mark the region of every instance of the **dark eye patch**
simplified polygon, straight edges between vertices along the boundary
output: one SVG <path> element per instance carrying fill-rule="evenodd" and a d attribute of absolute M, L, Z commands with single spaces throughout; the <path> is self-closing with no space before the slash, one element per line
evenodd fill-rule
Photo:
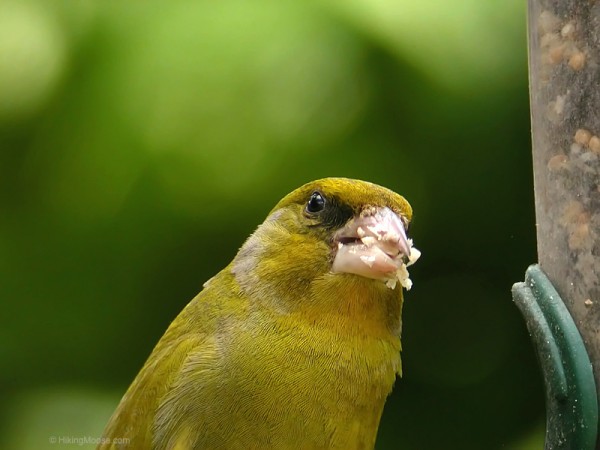
<path fill-rule="evenodd" d="M 354 215 L 354 210 L 349 206 L 340 202 L 334 197 L 328 199 L 329 200 L 324 210 L 320 213 L 321 225 L 327 228 L 333 229 L 343 227 Z"/>

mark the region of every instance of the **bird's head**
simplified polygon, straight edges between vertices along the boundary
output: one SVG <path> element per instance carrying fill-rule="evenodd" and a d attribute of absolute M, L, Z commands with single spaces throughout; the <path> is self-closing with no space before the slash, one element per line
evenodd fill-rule
<path fill-rule="evenodd" d="M 405 235 L 413 215 L 411 207 L 403 197 L 390 190 L 368 182 L 342 178 L 327 178 L 305 184 L 283 198 L 273 209 L 264 221 L 242 247 L 232 264 L 232 271 L 242 291 L 258 299 L 281 299 L 283 309 L 294 309 L 307 302 L 327 302 L 333 297 L 352 297 L 351 292 L 372 294 L 377 297 L 388 296 L 401 298 L 401 284 L 410 289 L 406 265 L 418 258 L 418 250 L 412 248 L 412 241 Z"/>

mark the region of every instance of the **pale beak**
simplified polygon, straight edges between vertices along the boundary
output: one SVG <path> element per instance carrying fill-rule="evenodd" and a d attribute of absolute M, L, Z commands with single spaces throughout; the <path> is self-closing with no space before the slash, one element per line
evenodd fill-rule
<path fill-rule="evenodd" d="M 402 266 L 409 265 L 416 260 L 418 251 L 413 248 L 414 255 L 411 255 L 412 241 L 407 238 L 404 225 L 399 216 L 387 207 L 368 209 L 353 219 L 342 229 L 337 232 L 334 239 L 337 245 L 337 251 L 332 267 L 332 272 L 344 272 L 360 275 L 368 278 L 386 280 L 395 279 L 397 273 Z"/>

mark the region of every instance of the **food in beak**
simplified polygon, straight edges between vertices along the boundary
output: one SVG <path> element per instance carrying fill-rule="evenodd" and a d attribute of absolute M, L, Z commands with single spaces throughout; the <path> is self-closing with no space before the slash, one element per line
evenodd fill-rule
<path fill-rule="evenodd" d="M 384 281 L 389 288 L 394 289 L 398 280 L 407 291 L 412 287 L 407 268 L 415 262 L 420 256 L 420 252 L 412 246 L 412 240 L 407 238 L 404 225 L 399 216 L 387 207 L 379 208 L 372 207 L 364 210 L 359 217 L 354 218 L 342 229 L 336 233 L 335 240 L 337 244 L 337 250 L 332 267 L 333 272 L 341 272 L 357 274 L 365 277 Z"/>

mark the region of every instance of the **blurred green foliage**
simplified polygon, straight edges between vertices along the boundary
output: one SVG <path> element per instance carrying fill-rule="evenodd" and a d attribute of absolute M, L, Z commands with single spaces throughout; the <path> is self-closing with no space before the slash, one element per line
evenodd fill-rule
<path fill-rule="evenodd" d="M 404 375 L 387 403 L 378 440 L 378 449 L 540 449 L 543 400 L 541 380 L 524 324 L 510 298 L 511 283 L 521 280 L 527 265 L 536 261 L 527 91 L 525 5 L 522 0 L 461 0 L 457 2 L 390 0 L 167 2 L 7 0 L 0 2 L 0 297 L 3 301 L 0 331 L 0 447 L 10 449 L 65 448 L 73 444 L 51 444 L 50 436 L 98 437 L 114 406 L 169 323 L 209 278 L 229 261 L 244 240 L 280 197 L 306 181 L 326 176 L 356 177 L 379 183 L 407 196 L 416 212 L 411 234 L 424 256 L 411 273 L 416 285 L 406 297 L 403 342 Z"/>

